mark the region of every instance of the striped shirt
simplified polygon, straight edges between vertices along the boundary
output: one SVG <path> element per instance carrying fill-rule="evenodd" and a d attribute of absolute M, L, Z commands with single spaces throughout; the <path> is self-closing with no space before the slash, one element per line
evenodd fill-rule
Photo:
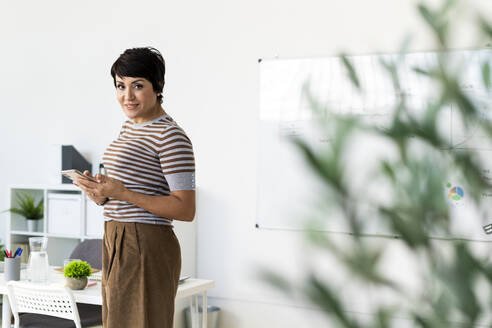
<path fill-rule="evenodd" d="M 122 181 L 126 188 L 132 191 L 153 196 L 162 196 L 169 195 L 172 190 L 195 190 L 195 166 L 193 148 L 190 140 L 182 129 L 169 115 L 163 115 L 153 120 L 139 124 L 130 119 L 125 121 L 117 139 L 110 144 L 103 155 L 103 163 L 109 177 Z M 159 216 L 151 213 L 128 202 L 111 199 L 105 204 L 104 211 L 105 221 L 113 220 L 117 221 L 172 225 L 172 219 Z"/>

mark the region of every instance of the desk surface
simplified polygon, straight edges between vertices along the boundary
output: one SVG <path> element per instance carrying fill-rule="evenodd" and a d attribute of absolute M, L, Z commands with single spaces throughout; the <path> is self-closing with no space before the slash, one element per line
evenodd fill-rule
<path fill-rule="evenodd" d="M 215 283 L 213 280 L 195 279 L 189 278 L 179 285 L 176 297 L 176 299 L 183 298 L 209 289 L 215 287 Z M 73 294 L 76 302 L 102 305 L 101 284 L 99 280 L 95 286 L 87 287 L 86 289 L 78 291 L 74 290 Z M 64 278 L 62 273 L 57 271 L 53 269 L 50 275 L 48 284 L 64 285 Z M 6 282 L 4 278 L 4 274 L 0 272 L 0 294 L 7 294 Z M 26 270 L 21 270 L 21 280 L 25 280 L 27 278 L 27 274 Z"/>

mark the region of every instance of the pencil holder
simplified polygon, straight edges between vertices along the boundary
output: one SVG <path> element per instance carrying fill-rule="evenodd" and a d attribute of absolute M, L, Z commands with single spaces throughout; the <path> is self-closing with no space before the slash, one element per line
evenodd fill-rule
<path fill-rule="evenodd" d="M 16 281 L 20 280 L 20 263 L 21 265 L 20 257 L 10 258 L 5 257 L 4 261 L 5 267 L 5 281 L 15 280 Z"/>

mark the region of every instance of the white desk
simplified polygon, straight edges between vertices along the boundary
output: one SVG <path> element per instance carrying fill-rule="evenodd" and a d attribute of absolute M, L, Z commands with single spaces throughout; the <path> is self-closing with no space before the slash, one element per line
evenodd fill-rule
<path fill-rule="evenodd" d="M 198 297 L 200 293 L 203 296 L 202 301 L 203 316 L 202 327 L 207 328 L 207 290 L 216 286 L 214 280 L 192 279 L 190 278 L 181 283 L 178 288 L 176 299 L 190 297 L 190 308 L 192 316 L 192 328 L 198 328 Z M 97 286 L 92 286 L 80 291 L 72 291 L 76 302 L 83 303 L 102 305 L 101 282 L 97 282 Z M 4 273 L 0 273 L 0 292 L 3 296 L 2 319 L 2 328 L 11 328 L 11 311 L 7 293 L 6 282 L 4 278 Z M 48 284 L 59 284 L 64 285 L 64 278 L 62 273 L 55 270 L 52 270 Z M 26 270 L 21 270 L 21 280 L 26 280 Z"/>

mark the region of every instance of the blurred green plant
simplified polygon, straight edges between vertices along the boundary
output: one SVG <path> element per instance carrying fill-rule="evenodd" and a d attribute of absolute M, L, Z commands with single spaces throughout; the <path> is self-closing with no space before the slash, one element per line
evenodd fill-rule
<path fill-rule="evenodd" d="M 42 197 L 36 205 L 34 197 L 26 193 L 20 192 L 17 196 L 18 207 L 11 208 L 3 212 L 9 211 L 21 215 L 29 220 L 39 220 L 43 218 L 44 207 L 43 203 L 43 199 Z"/>
<path fill-rule="evenodd" d="M 0 261 L 2 261 L 3 262 L 5 258 L 5 252 L 4 254 L 5 246 L 4 244 L 0 244 Z"/>
<path fill-rule="evenodd" d="M 79 260 L 80 261 L 73 261 L 71 262 L 65 267 L 63 272 L 65 277 L 74 278 L 82 278 L 90 276 L 92 274 L 92 270 L 91 266 L 87 262 Z"/>
<path fill-rule="evenodd" d="M 483 173 L 484 163 L 472 149 L 453 150 L 453 145 L 441 134 L 439 122 L 443 112 L 451 106 L 457 110 L 466 131 L 477 128 L 492 141 L 492 126 L 490 120 L 484 118 L 473 95 L 464 91 L 460 85 L 461 71 L 448 62 L 450 27 L 459 17 L 458 1 L 447 0 L 436 10 L 424 4 L 418 5 L 418 12 L 435 37 L 439 52 L 437 66 L 429 68 L 415 67 L 416 72 L 431 79 L 436 86 L 437 94 L 429 100 L 423 115 L 412 112 L 407 98 L 400 85 L 399 64 L 381 61 L 399 98 L 388 127 L 382 128 L 367 123 L 357 117 L 331 114 L 327 116 L 319 115 L 319 128 L 324 131 L 334 131 L 331 143 L 324 149 L 314 148 L 304 139 L 292 139 L 314 173 L 323 184 L 322 215 L 313 214 L 307 219 L 306 242 L 349 275 L 361 294 L 380 295 L 392 295 L 391 302 L 385 302 L 376 297 L 371 300 L 371 319 L 363 320 L 350 313 L 352 309 L 344 296 L 344 286 L 338 285 L 328 272 L 319 270 L 319 261 L 307 268 L 305 278 L 295 282 L 266 267 L 260 270 L 260 278 L 288 295 L 306 301 L 318 307 L 327 317 L 327 327 L 380 328 L 399 327 L 394 318 L 400 317 L 411 321 L 413 326 L 426 328 L 471 327 L 478 324 L 492 325 L 492 268 L 488 254 L 481 254 L 475 250 L 477 243 L 453 238 L 451 234 L 451 211 L 444 192 L 443 182 L 455 175 L 462 181 L 475 205 L 479 207 L 483 200 L 483 193 L 491 190 L 492 186 Z M 344 161 L 352 148 L 348 146 L 355 135 L 360 133 L 375 136 L 396 148 L 396 156 L 379 159 L 377 172 L 366 173 L 385 182 L 392 196 L 390 202 L 371 198 L 359 190 L 353 190 L 349 184 L 350 174 Z M 418 267 L 416 271 L 418 287 L 409 288 L 383 270 L 389 243 L 399 243 Z M 349 225 L 350 237 L 343 238 L 343 243 L 333 234 L 321 232 L 332 213 L 341 213 Z M 364 226 L 377 218 L 397 239 L 363 236 Z M 486 60 L 481 68 L 483 86 L 487 93 L 487 103 L 492 103 L 490 60 Z M 348 78 L 359 92 L 364 92 L 356 71 L 348 57 L 342 55 Z M 489 41 L 492 37 L 492 25 L 480 15 L 477 20 L 481 37 Z M 312 97 L 306 84 L 306 95 L 314 112 L 324 112 L 325 106 Z M 404 41 L 401 56 L 408 45 Z M 431 237 L 437 235 L 449 237 L 440 239 Z"/>

